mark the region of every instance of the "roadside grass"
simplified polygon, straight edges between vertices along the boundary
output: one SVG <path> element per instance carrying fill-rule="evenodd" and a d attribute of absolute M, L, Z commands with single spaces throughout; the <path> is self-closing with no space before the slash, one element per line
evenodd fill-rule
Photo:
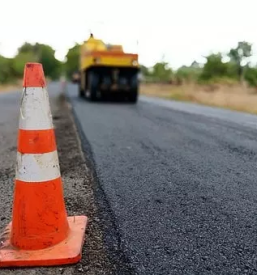
<path fill-rule="evenodd" d="M 0 84 L 0 93 L 5 92 L 17 91 L 22 89 L 22 80 L 18 80 L 14 81 L 12 83 L 4 84 Z"/>
<path fill-rule="evenodd" d="M 234 110 L 241 111 L 249 113 L 257 114 L 257 90 L 243 85 L 242 86 L 238 84 L 232 85 L 217 84 L 213 85 L 185 84 L 179 86 L 168 84 L 144 84 L 142 83 L 140 87 L 140 93 L 144 95 L 180 101 L 192 102 L 204 105 L 219 107 Z"/>
<path fill-rule="evenodd" d="M 5 84 L 0 84 L 0 93 L 4 92 L 21 91 L 22 91 L 23 87 L 23 80 L 21 79 L 17 80 L 15 80 L 11 83 Z M 52 80 L 46 77 L 46 80 L 47 86 L 51 81 Z"/>

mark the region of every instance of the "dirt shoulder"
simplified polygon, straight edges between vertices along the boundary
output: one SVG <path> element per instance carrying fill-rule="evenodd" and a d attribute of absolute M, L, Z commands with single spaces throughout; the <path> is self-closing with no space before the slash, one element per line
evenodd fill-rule
<path fill-rule="evenodd" d="M 87 274 L 91 275 L 98 274 L 115 274 L 115 269 L 108 257 L 103 242 L 103 236 L 97 206 L 95 202 L 93 187 L 94 182 L 90 170 L 87 166 L 80 146 L 80 140 L 77 134 L 77 130 L 65 98 L 63 95 L 57 99 L 58 107 L 53 117 L 56 129 L 56 135 L 61 171 L 62 177 L 65 184 L 64 188 L 66 205 L 69 215 L 86 215 L 89 219 L 89 221 L 86 233 L 86 238 L 83 250 L 83 256 L 81 261 L 70 274 Z M 67 270 L 64 274 L 69 274 Z"/>
<path fill-rule="evenodd" d="M 204 105 L 224 108 L 239 111 L 250 113 L 257 114 L 257 106 L 255 102 L 257 101 L 257 93 L 256 89 L 246 87 L 238 85 L 209 85 L 185 84 L 177 86 L 176 85 L 160 84 L 141 84 L 140 91 L 141 94 L 144 95 L 169 99 L 196 103 Z"/>
<path fill-rule="evenodd" d="M 22 80 L 19 80 L 12 84 L 4 84 L 6 85 L 1 84 L 0 87 L 0 94 L 3 93 L 9 92 L 18 91 L 22 89 Z"/>

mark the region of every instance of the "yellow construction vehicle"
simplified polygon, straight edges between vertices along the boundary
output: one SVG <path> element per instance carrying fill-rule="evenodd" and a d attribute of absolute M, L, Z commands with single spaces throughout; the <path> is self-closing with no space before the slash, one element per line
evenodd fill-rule
<path fill-rule="evenodd" d="M 103 96 L 117 94 L 124 96 L 131 102 L 136 103 L 138 96 L 138 73 L 139 71 L 138 54 L 124 53 L 122 45 L 115 45 L 105 44 L 102 40 L 94 38 L 93 34 L 91 34 L 88 40 L 83 43 L 81 47 L 80 60 L 80 67 L 78 84 L 79 88 L 79 97 L 85 97 L 92 101 L 94 101 Z M 78 77 L 75 73 L 74 77 Z"/>

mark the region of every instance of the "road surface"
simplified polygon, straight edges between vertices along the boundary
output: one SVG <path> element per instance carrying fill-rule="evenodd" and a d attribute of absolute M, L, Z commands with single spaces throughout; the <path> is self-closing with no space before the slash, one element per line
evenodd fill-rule
<path fill-rule="evenodd" d="M 66 93 L 70 100 L 79 129 L 86 158 L 95 172 L 95 183 L 100 193 L 97 199 L 102 215 L 113 219 L 118 235 L 120 248 L 124 251 L 125 258 L 134 269 L 134 274 L 148 275 L 153 274 L 195 275 L 200 274 L 257 274 L 257 122 L 256 116 L 195 105 L 142 97 L 137 105 L 122 103 L 90 103 L 77 97 L 77 87 L 69 84 Z M 110 246 L 109 229 L 104 234 L 106 244 Z M 108 201 L 108 206 L 101 207 L 101 199 Z"/>
<path fill-rule="evenodd" d="M 65 191 L 65 201 L 69 215 L 80 214 L 87 215 L 90 220 L 81 263 L 68 267 L 39 268 L 35 269 L 8 269 L 0 270 L 0 275 L 69 274 L 88 274 L 92 275 L 161 274 L 187 275 L 206 274 L 257 274 L 257 244 L 256 239 L 257 229 L 257 174 L 256 170 L 257 150 L 257 116 L 189 104 L 142 97 L 137 105 L 122 103 L 90 103 L 77 97 L 76 85 L 68 85 L 66 92 L 70 102 L 81 140 L 78 142 L 70 111 L 60 95 L 60 86 L 52 83 L 48 88 L 50 94 L 63 182 Z M 16 152 L 16 143 L 20 97 L 20 92 L 0 94 L 0 227 L 2 231 L 10 220 Z M 86 158 L 84 160 L 80 151 L 80 141 Z"/>

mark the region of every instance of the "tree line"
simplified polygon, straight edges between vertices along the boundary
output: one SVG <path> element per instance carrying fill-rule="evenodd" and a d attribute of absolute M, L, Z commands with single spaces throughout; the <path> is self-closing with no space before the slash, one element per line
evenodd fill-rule
<path fill-rule="evenodd" d="M 245 81 L 251 86 L 257 86 L 257 64 L 253 65 L 250 61 L 253 54 L 252 45 L 253 44 L 243 41 L 238 43 L 235 47 L 229 50 L 226 54 L 219 53 L 213 53 L 205 57 L 205 63 L 202 64 L 195 61 L 189 66 L 182 66 L 176 70 L 172 70 L 172 69 L 167 62 L 158 62 L 153 67 L 149 68 L 142 66 L 142 72 L 143 76 L 146 81 L 167 82 L 176 84 L 180 84 L 193 82 L 201 84 L 223 83 L 230 84 Z"/>
<path fill-rule="evenodd" d="M 225 54 L 219 52 L 211 54 L 205 57 L 206 61 L 202 64 L 195 61 L 189 66 L 181 66 L 178 70 L 173 70 L 169 64 L 165 61 L 157 62 L 153 67 L 147 67 L 141 64 L 141 74 L 143 81 L 154 82 L 170 83 L 178 85 L 185 83 L 195 82 L 200 83 L 212 83 L 223 82 L 230 83 L 246 81 L 251 86 L 257 86 L 257 65 L 253 65 L 249 62 L 253 54 L 252 45 L 246 41 L 239 42 L 235 47 L 231 49 Z M 79 70 L 80 44 L 76 44 L 69 49 L 65 57 L 65 61 L 61 62 L 55 58 L 55 50 L 49 45 L 37 43 L 33 44 L 29 43 L 25 43 L 17 49 L 17 54 L 12 58 L 7 58 L 0 55 L 0 83 L 9 83 L 17 79 L 22 78 L 24 66 L 25 62 L 39 62 L 43 64 L 46 77 L 54 80 L 58 79 L 61 75 L 66 75 L 67 78 L 71 78 L 72 74 Z"/>
<path fill-rule="evenodd" d="M 38 43 L 32 44 L 28 43 L 24 43 L 21 47 L 18 48 L 17 53 L 13 58 L 7 58 L 0 55 L 0 83 L 4 84 L 12 82 L 23 77 L 24 66 L 26 62 L 38 62 L 43 64 L 45 73 L 46 76 L 52 79 L 57 79 L 63 71 L 63 63 L 55 58 L 55 50 L 48 45 Z"/>

